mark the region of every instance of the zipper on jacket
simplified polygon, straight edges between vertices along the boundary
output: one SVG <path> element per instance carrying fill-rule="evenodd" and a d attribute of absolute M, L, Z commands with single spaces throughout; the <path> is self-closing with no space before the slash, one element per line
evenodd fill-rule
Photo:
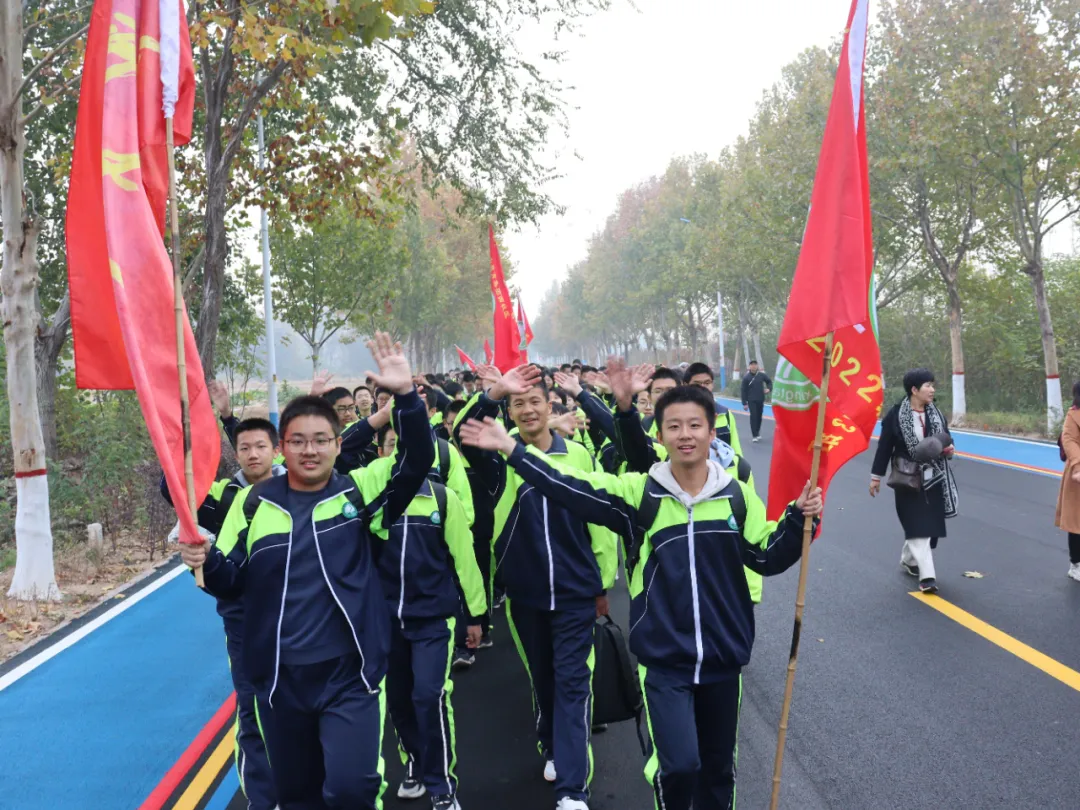
<path fill-rule="evenodd" d="M 260 498 L 264 502 L 269 503 L 282 511 L 288 516 L 290 523 L 290 528 L 281 601 L 279 616 L 276 633 L 275 652 L 274 678 L 268 696 L 268 703 L 272 709 L 272 700 L 279 680 L 280 664 L 281 634 L 287 594 L 289 574 L 291 563 L 291 553 L 293 541 L 293 523 L 291 514 L 285 509 L 273 502 Z"/>
<path fill-rule="evenodd" d="M 542 497 L 544 530 L 546 548 L 548 557 L 550 600 L 550 610 L 554 611 L 556 609 L 555 600 L 554 566 L 554 560 L 549 531 L 549 523 L 548 500 Z"/>
<path fill-rule="evenodd" d="M 688 511 L 688 552 L 690 568 L 690 580 L 695 634 L 696 656 L 696 661 L 694 673 L 694 685 L 699 684 L 703 658 L 703 644 L 698 582 L 696 567 L 695 530 L 693 506 L 689 506 Z"/>
<path fill-rule="evenodd" d="M 403 515 L 403 532 L 401 556 L 400 571 L 400 592 L 397 616 L 403 630 L 404 630 L 403 609 L 405 598 L 406 555 L 407 551 L 408 521 L 408 515 Z"/>
<path fill-rule="evenodd" d="M 326 570 L 316 527 L 315 514 L 319 506 L 335 499 L 345 493 L 339 492 L 333 496 L 317 503 L 312 511 L 311 524 L 314 542 L 321 570 L 325 581 L 336 603 L 344 616 L 352 634 L 361 659 L 361 677 L 369 693 L 374 692 L 364 673 L 366 666 L 366 660 L 355 628 L 352 621 L 335 591 Z"/>

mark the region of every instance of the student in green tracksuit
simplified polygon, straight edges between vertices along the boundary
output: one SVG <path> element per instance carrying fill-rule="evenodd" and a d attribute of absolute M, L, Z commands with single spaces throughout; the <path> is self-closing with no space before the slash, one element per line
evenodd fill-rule
<path fill-rule="evenodd" d="M 752 489 L 734 479 L 709 457 L 715 426 L 715 405 L 711 395 L 695 386 L 681 386 L 665 394 L 656 405 L 659 434 L 670 460 L 654 465 L 648 474 L 587 473 L 554 464 L 533 449 L 519 446 L 496 420 L 474 421 L 458 428 L 462 443 L 502 454 L 514 473 L 546 497 L 555 498 L 580 519 L 602 523 L 623 534 L 630 576 L 631 614 L 629 644 L 639 663 L 652 748 L 645 770 L 660 810 L 730 810 L 735 801 L 735 760 L 741 691 L 741 669 L 749 662 L 754 636 L 753 606 L 742 568 L 744 563 L 766 576 L 782 573 L 800 558 L 804 517 L 821 515 L 822 493 L 807 486 L 778 523 L 766 521 L 764 505 Z M 617 358 L 609 359 L 608 376 L 618 403 L 617 430 L 624 453 L 638 465 L 649 448 L 632 402 L 636 392 L 645 389 L 647 374 L 631 373 Z"/>
<path fill-rule="evenodd" d="M 461 810 L 457 800 L 456 752 L 451 673 L 461 590 L 466 602 L 467 645 L 475 649 L 482 635 L 480 618 L 486 611 L 485 590 L 475 557 L 468 517 L 455 492 L 430 475 L 402 516 L 389 529 L 379 528 L 376 533 L 387 541 L 379 556 L 378 569 L 391 619 L 391 642 L 387 680 L 387 696 L 391 719 L 396 730 L 406 775 L 396 794 L 401 799 L 416 799 L 428 793 L 436 810 Z M 379 432 L 380 458 L 367 467 L 376 475 L 393 464 L 396 453 L 396 436 L 390 424 Z"/>
<path fill-rule="evenodd" d="M 243 667 L 255 688 L 259 718 L 281 808 L 340 808 L 344 810 L 381 810 L 384 768 L 381 753 L 385 711 L 383 688 L 390 647 L 389 618 L 375 560 L 384 542 L 376 533 L 396 523 L 425 481 L 435 453 L 424 405 L 414 391 L 411 374 L 402 349 L 381 332 L 368 345 L 381 371 L 375 381 L 395 392 L 394 423 L 401 442 L 398 457 L 390 468 L 372 471 L 361 469 L 342 475 L 333 469 L 340 444 L 340 422 L 331 405 L 322 397 L 297 397 L 282 411 L 280 424 L 288 474 L 271 478 L 237 495 L 216 544 L 181 544 L 182 560 L 191 567 L 202 567 L 206 590 L 218 597 L 244 601 Z"/>
<path fill-rule="evenodd" d="M 591 746 L 592 681 L 594 629 L 597 612 L 607 613 L 606 589 L 613 585 L 617 563 L 616 541 L 609 529 L 580 520 L 563 509 L 559 498 L 539 497 L 498 454 L 463 447 L 470 464 L 496 498 L 493 550 L 495 566 L 507 592 L 506 615 L 531 681 L 540 754 L 545 758 L 544 777 L 553 783 L 558 810 L 586 810 L 593 765 Z M 489 393 L 476 395 L 461 416 L 455 431 L 467 420 L 501 416 L 503 400 L 519 434 L 515 441 L 534 448 L 563 467 L 592 472 L 596 463 L 583 447 L 552 432 L 549 425 L 550 404 L 537 367 L 524 364 L 502 376 L 492 366 L 483 369 Z"/>

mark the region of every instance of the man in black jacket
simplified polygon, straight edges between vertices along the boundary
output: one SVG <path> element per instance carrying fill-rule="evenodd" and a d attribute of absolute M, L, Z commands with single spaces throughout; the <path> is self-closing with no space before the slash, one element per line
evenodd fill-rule
<path fill-rule="evenodd" d="M 741 396 L 743 407 L 749 411 L 752 437 L 753 442 L 759 442 L 762 417 L 766 397 L 771 391 L 772 382 L 768 375 L 759 370 L 759 365 L 756 360 L 752 360 L 749 365 L 748 373 L 743 379 L 741 387 Z"/>

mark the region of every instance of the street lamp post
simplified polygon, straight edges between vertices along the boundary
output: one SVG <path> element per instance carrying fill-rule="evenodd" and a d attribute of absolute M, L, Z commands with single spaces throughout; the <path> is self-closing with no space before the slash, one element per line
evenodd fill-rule
<path fill-rule="evenodd" d="M 278 407 L 276 361 L 274 333 L 274 325 L 271 286 L 270 251 L 268 232 L 268 218 L 265 208 L 260 207 L 260 222 L 264 301 L 265 334 L 267 358 L 268 392 L 268 403 L 269 419 L 276 427 L 278 423 Z M 263 116 L 260 111 L 257 117 L 258 150 L 260 171 L 265 170 L 265 157 Z"/>

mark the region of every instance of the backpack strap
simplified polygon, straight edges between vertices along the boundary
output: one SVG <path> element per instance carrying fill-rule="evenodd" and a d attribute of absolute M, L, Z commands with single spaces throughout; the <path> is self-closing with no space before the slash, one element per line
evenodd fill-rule
<path fill-rule="evenodd" d="M 437 504 L 437 508 L 440 518 L 440 531 L 445 534 L 445 530 L 447 514 L 447 488 L 442 484 L 431 480 L 430 485 Z"/>
<path fill-rule="evenodd" d="M 223 523 L 225 518 L 228 514 L 238 493 L 242 488 L 231 480 L 224 489 L 218 502 L 217 513 L 221 515 L 221 522 Z"/>
<path fill-rule="evenodd" d="M 738 480 L 732 480 L 722 492 L 722 495 L 729 497 L 731 510 L 739 530 L 741 532 L 745 525 L 747 514 L 747 508 L 745 496 L 742 486 Z"/>
<path fill-rule="evenodd" d="M 749 483 L 750 478 L 752 471 L 751 466 L 745 458 L 741 456 L 737 456 L 737 479 L 743 483 Z"/>
<path fill-rule="evenodd" d="M 445 439 L 437 438 L 438 461 L 439 473 L 441 479 L 441 483 L 445 484 L 449 478 L 451 460 L 450 447 L 448 442 Z"/>
<path fill-rule="evenodd" d="M 637 524 L 633 535 L 629 540 L 629 546 L 626 550 L 626 565 L 628 572 L 633 572 L 640 559 L 641 549 L 644 543 L 645 538 L 655 522 L 661 503 L 663 488 L 652 477 L 648 475 L 642 495 L 642 499 L 637 511 Z"/>

